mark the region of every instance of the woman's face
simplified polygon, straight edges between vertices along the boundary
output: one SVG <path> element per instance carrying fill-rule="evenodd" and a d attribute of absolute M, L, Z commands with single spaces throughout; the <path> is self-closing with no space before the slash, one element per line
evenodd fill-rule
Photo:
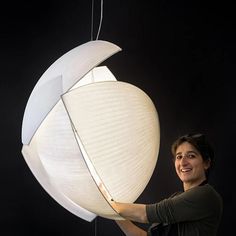
<path fill-rule="evenodd" d="M 205 173 L 206 169 L 210 167 L 210 162 L 208 161 L 204 161 L 201 155 L 197 149 L 189 143 L 187 142 L 183 142 L 176 150 L 175 163 L 175 167 L 177 174 L 183 183 L 184 185 L 184 189 L 186 190 L 192 187 L 194 187 L 198 185 L 203 181 L 206 179 Z"/>

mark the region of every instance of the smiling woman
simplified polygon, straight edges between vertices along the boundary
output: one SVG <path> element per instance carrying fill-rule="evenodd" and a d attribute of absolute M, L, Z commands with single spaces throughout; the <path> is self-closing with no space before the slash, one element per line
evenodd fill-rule
<path fill-rule="evenodd" d="M 116 211 L 127 220 L 123 221 L 116 221 L 124 233 L 128 236 L 138 235 L 179 236 L 191 236 L 204 235 L 213 236 L 217 235 L 218 227 L 220 223 L 222 212 L 222 201 L 221 197 L 212 186 L 207 183 L 210 169 L 212 167 L 214 158 L 214 153 L 212 148 L 206 139 L 205 135 L 199 134 L 188 134 L 177 139 L 173 144 L 171 148 L 174 159 L 176 172 L 183 184 L 183 192 L 174 193 L 172 196 L 157 203 L 148 205 L 142 204 L 133 204 L 112 202 L 111 204 Z M 146 232 L 131 222 L 152 223 L 151 228 Z"/>
<path fill-rule="evenodd" d="M 194 136 L 190 135 L 186 135 L 178 139 L 172 146 L 172 153 L 174 157 L 175 166 L 176 172 L 180 179 L 183 183 L 183 186 L 185 191 L 193 187 L 200 185 L 203 181 L 207 180 L 209 174 L 209 170 L 211 166 L 211 162 L 213 163 L 214 154 L 212 148 L 207 142 L 204 135 L 200 134 Z"/>

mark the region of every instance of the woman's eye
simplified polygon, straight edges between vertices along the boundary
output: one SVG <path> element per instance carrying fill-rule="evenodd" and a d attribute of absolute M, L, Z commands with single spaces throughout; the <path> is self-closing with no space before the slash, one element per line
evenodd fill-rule
<path fill-rule="evenodd" d="M 179 155 L 175 157 L 177 158 L 175 159 L 179 160 L 183 157 L 180 155 Z"/>
<path fill-rule="evenodd" d="M 188 157 L 190 158 L 194 158 L 196 156 L 193 154 L 189 154 Z"/>

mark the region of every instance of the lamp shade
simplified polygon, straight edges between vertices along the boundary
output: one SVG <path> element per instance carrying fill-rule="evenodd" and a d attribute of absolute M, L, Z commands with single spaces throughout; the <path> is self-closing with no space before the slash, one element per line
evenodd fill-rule
<path fill-rule="evenodd" d="M 124 202 L 134 202 L 144 190 L 151 177 L 157 161 L 159 148 L 160 134 L 158 115 L 154 105 L 150 98 L 140 89 L 128 83 L 117 81 L 113 75 L 106 66 L 96 67 L 102 61 L 121 49 L 117 46 L 105 41 L 92 41 L 74 49 L 65 55 L 51 66 L 40 79 L 32 92 L 26 107 L 22 128 L 22 153 L 29 167 L 42 186 L 58 203 L 77 216 L 88 221 L 93 220 L 97 215 L 111 219 L 122 219 L 112 207 L 109 202 L 112 197 L 115 201 Z"/>

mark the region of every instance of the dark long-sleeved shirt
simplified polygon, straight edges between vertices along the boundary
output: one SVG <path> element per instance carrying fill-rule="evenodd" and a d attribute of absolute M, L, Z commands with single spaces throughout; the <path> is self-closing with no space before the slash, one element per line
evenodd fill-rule
<path fill-rule="evenodd" d="M 147 205 L 146 208 L 148 220 L 151 223 L 173 224 L 177 225 L 176 229 L 178 232 L 178 236 L 213 236 L 217 235 L 217 231 L 220 221 L 223 207 L 222 200 L 220 196 L 211 185 L 205 183 L 205 185 L 192 188 L 173 197 L 160 201 L 159 203 Z"/>

